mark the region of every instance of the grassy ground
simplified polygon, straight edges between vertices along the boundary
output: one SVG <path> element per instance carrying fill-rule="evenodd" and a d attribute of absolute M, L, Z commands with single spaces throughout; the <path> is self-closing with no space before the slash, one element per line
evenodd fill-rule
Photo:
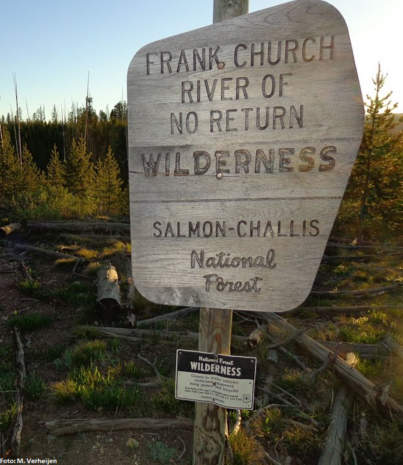
<path fill-rule="evenodd" d="M 59 418 L 122 418 L 126 417 L 173 418 L 193 418 L 194 403 L 177 400 L 174 395 L 175 353 L 177 348 L 196 349 L 196 341 L 164 337 L 160 331 L 198 331 L 198 314 L 193 314 L 179 320 L 168 320 L 153 327 L 154 332 L 140 342 L 105 337 L 96 329 L 87 329 L 86 325 L 132 327 L 128 318 L 132 310 L 123 312 L 111 321 L 103 321 L 96 303 L 95 273 L 105 263 L 112 263 L 118 271 L 124 296 L 128 287 L 127 262 L 131 245 L 120 238 L 65 236 L 57 240 L 41 237 L 48 247 L 85 259 L 87 263 L 76 269 L 74 260 L 51 261 L 33 256 L 26 257 L 34 280 L 24 282 L 17 271 L 18 257 L 5 255 L 11 250 L 2 247 L 2 264 L 10 268 L 9 281 L 3 280 L 4 299 L 0 303 L 0 314 L 5 324 L 0 335 L 0 433 L 7 439 L 16 416 L 15 383 L 19 375 L 15 367 L 15 353 L 11 329 L 18 326 L 22 334 L 27 372 L 24 388 L 25 413 L 29 418 L 24 426 L 21 453 L 28 458 L 33 453 L 43 457 L 57 456 L 59 463 L 70 465 L 76 453 L 91 460 L 97 456 L 102 441 L 112 440 L 115 458 L 118 450 L 120 463 L 190 463 L 192 452 L 192 432 L 172 434 L 157 432 L 153 435 L 110 434 L 107 438 L 95 433 L 65 438 L 48 438 L 43 421 Z M 285 353 L 277 349 L 278 363 L 274 363 L 267 358 L 270 338 L 266 337 L 254 350 L 234 340 L 233 354 L 258 356 L 258 367 L 255 411 L 242 411 L 242 426 L 239 433 L 229 435 L 234 465 L 267 464 L 267 453 L 281 465 L 292 456 L 292 464 L 305 465 L 316 464 L 324 446 L 334 397 L 341 383 L 331 367 L 314 380 Z M 317 291 L 363 290 L 397 285 L 392 290 L 382 291 L 376 295 L 311 295 L 301 308 L 285 316 L 296 328 L 302 328 L 314 339 L 380 345 L 387 334 L 403 345 L 401 309 L 385 308 L 402 306 L 403 255 L 389 255 L 384 251 L 370 258 L 367 251 L 328 249 L 329 259 L 323 263 L 314 286 Z M 403 424 L 396 416 L 386 419 L 356 395 L 350 415 L 344 463 L 388 464 L 402 464 Z M 394 357 L 368 359 L 354 353 L 354 366 L 377 385 L 388 386 L 389 393 L 403 405 L 403 361 Z M 132 304 L 137 320 L 145 319 L 169 312 L 176 308 L 154 305 L 137 294 Z M 244 312 L 234 312 L 233 334 L 246 338 L 256 328 L 258 315 Z M 313 372 L 321 365 L 303 352 L 292 340 L 284 347 Z M 348 307 L 366 305 L 372 308 L 358 313 L 316 312 L 315 307 Z M 276 342 L 289 336 L 270 327 L 270 335 Z M 237 413 L 229 411 L 230 432 L 235 422 Z M 128 439 L 139 441 L 138 446 Z"/>

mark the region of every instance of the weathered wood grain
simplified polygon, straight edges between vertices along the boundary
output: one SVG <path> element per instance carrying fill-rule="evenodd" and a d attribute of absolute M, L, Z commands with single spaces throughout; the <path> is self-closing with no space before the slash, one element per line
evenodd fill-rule
<path fill-rule="evenodd" d="M 331 422 L 329 427 L 325 446 L 318 461 L 318 465 L 341 465 L 343 462 L 344 451 L 346 436 L 348 416 L 348 413 L 352 406 L 353 396 L 351 392 L 343 385 L 338 391 L 333 406 L 331 416 Z"/>
<path fill-rule="evenodd" d="M 211 403 L 205 403 L 197 402 L 195 410 L 194 444 L 193 453 L 193 461 L 194 465 L 221 465 L 223 462 L 225 447 L 225 439 L 227 424 L 227 420 L 226 409 Z M 199 335 L 199 342 L 198 347 L 200 352 L 210 352 L 216 354 L 230 354 L 232 319 L 232 311 L 220 309 L 201 308 L 200 312 Z"/>
<path fill-rule="evenodd" d="M 190 429 L 193 425 L 193 421 L 189 419 L 167 419 L 145 418 L 123 418 L 121 419 L 86 419 L 64 420 L 58 420 L 48 421 L 44 424 L 53 436 L 58 436 L 77 433 L 87 431 L 108 431 L 139 430 L 174 429 Z"/>
<path fill-rule="evenodd" d="M 361 140 L 363 125 L 363 105 L 347 27 L 340 13 L 328 3 L 317 0 L 302 0 L 231 19 L 211 26 L 146 45 L 133 57 L 128 74 L 130 202 L 133 272 L 136 288 L 147 298 L 157 303 L 261 311 L 287 311 L 305 301 L 311 287 L 331 230 Z M 192 251 L 203 252 L 210 263 L 221 254 L 234 265 L 192 266 Z M 271 249 L 275 254 L 275 267 L 258 265 Z M 241 260 L 249 257 L 255 265 L 235 265 Z M 244 2 L 224 3 L 224 7 L 236 9 Z"/>

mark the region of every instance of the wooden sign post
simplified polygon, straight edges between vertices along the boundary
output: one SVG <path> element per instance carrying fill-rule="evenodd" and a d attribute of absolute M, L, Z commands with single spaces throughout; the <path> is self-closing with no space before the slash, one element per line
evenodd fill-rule
<path fill-rule="evenodd" d="M 237 17 L 200 29 L 149 44 L 137 52 L 130 65 L 128 75 L 129 143 L 129 170 L 133 275 L 136 288 L 149 300 L 162 304 L 202 307 L 200 351 L 229 353 L 231 309 L 280 312 L 296 308 L 309 295 L 362 138 L 364 115 L 362 99 L 347 27 L 341 14 L 329 4 L 320 0 L 298 0 L 254 13 Z M 195 451 L 206 450 L 203 464 L 219 462 L 223 432 L 218 433 L 219 438 L 209 441 L 206 430 L 217 431 L 226 421 L 214 408 L 207 406 L 203 413 L 203 428 L 196 426 Z M 243 9 L 244 1 L 215 2 L 215 19 L 227 8 Z"/>

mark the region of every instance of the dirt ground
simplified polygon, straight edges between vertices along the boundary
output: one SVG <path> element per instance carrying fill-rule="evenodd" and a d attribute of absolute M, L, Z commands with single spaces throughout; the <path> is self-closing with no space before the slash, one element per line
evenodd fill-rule
<path fill-rule="evenodd" d="M 166 462 L 179 465 L 191 464 L 193 431 L 189 429 L 163 430 L 151 431 L 89 432 L 60 436 L 51 435 L 44 422 L 60 419 L 70 419 L 130 417 L 119 413 L 91 412 L 84 409 L 80 404 L 61 406 L 50 400 L 47 392 L 37 402 L 24 402 L 22 436 L 20 452 L 20 458 L 36 458 L 57 460 L 57 464 L 68 465 L 82 463 L 103 465 L 115 462 L 124 465 L 147 465 L 163 463 L 152 459 L 152 452 L 161 441 L 167 447 L 175 449 L 175 457 Z M 72 274 L 71 270 L 65 270 L 55 265 L 51 259 L 35 257 L 7 247 L 0 247 L 0 346 L 10 346 L 14 348 L 13 333 L 7 325 L 7 320 L 16 312 L 22 315 L 36 312 L 53 317 L 53 325 L 48 329 L 40 329 L 30 333 L 24 332 L 22 336 L 25 350 L 29 350 L 53 346 L 70 341 L 77 323 L 77 310 L 61 301 L 36 300 L 23 294 L 17 286 L 22 277 L 18 265 L 22 259 L 27 265 L 34 264 L 42 285 L 48 288 L 56 287 L 60 288 L 81 278 Z M 27 373 L 33 370 L 41 375 L 48 386 L 60 379 L 60 375 L 55 368 L 53 362 L 27 362 Z M 130 358 L 130 352 L 145 351 L 141 348 L 125 344 L 125 357 Z M 136 412 L 131 416 L 136 417 Z"/>

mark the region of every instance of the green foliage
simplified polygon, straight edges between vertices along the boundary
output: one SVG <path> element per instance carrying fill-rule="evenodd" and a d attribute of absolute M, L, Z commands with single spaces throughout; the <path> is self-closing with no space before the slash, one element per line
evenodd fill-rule
<path fill-rule="evenodd" d="M 95 189 L 97 196 L 97 210 L 98 214 L 115 215 L 122 213 L 122 188 L 123 182 L 120 178 L 120 169 L 110 147 L 104 160 L 99 159 L 95 169 L 96 170 Z"/>
<path fill-rule="evenodd" d="M 0 393 L 4 398 L 5 400 L 10 402 L 14 398 L 16 374 L 14 370 L 10 365 L 2 364 L 0 367 L 1 368 L 0 379 Z"/>
<path fill-rule="evenodd" d="M 144 375 L 144 371 L 136 365 L 136 363 L 132 360 L 123 364 L 123 369 L 122 374 L 128 378 L 131 379 L 140 379 L 145 376 Z"/>
<path fill-rule="evenodd" d="M 171 378 L 165 379 L 161 382 L 161 387 L 151 400 L 153 406 L 158 410 L 162 410 L 173 415 L 180 416 L 191 416 L 193 412 L 194 408 L 194 404 L 190 402 L 182 401 L 175 398 L 175 380 Z"/>
<path fill-rule="evenodd" d="M 61 188 L 65 186 L 66 170 L 65 166 L 61 160 L 58 152 L 56 144 L 54 144 L 51 154 L 50 160 L 47 166 L 47 177 L 49 185 L 57 189 Z"/>
<path fill-rule="evenodd" d="M 37 360 L 44 360 L 48 362 L 52 362 L 61 357 L 66 348 L 64 344 L 57 344 L 50 346 L 46 347 L 32 350 L 27 353 L 27 355 L 30 359 Z"/>
<path fill-rule="evenodd" d="M 260 445 L 257 440 L 250 436 L 241 428 L 237 434 L 231 434 L 229 438 L 230 444 L 233 451 L 234 459 L 233 465 L 257 465 L 265 463 L 263 459 L 262 447 Z"/>
<path fill-rule="evenodd" d="M 114 410 L 118 409 L 126 411 L 130 411 L 139 406 L 143 398 L 142 393 L 137 385 L 132 385 L 128 389 L 118 382 L 122 372 L 121 367 L 114 368 L 109 366 L 105 373 L 101 373 L 98 367 L 91 364 L 89 367 L 82 366 L 71 371 L 67 380 L 56 383 L 52 386 L 52 391 L 55 401 L 59 403 L 69 403 L 77 400 L 81 400 L 86 408 L 98 411 L 99 409 L 116 411 Z"/>
<path fill-rule="evenodd" d="M 55 365 L 60 369 L 65 367 L 69 369 L 86 365 L 91 365 L 95 361 L 100 361 L 105 359 L 107 346 L 106 342 L 101 340 L 93 340 L 91 341 L 85 341 L 78 344 L 72 349 L 65 351 L 62 357 L 55 361 Z"/>
<path fill-rule="evenodd" d="M 298 370 L 294 369 L 285 369 L 282 378 L 276 382 L 279 387 L 294 395 L 298 396 L 300 395 L 309 396 L 315 388 L 315 382 L 308 377 L 304 375 L 304 373 Z"/>
<path fill-rule="evenodd" d="M 403 198 L 402 194 L 403 164 L 403 132 L 396 134 L 391 131 L 398 125 L 393 112 L 398 104 L 390 104 L 391 92 L 382 97 L 382 92 L 386 79 L 379 66 L 377 74 L 374 80 L 374 97 L 367 96 L 365 125 L 363 139 L 339 214 L 336 229 L 352 237 L 382 240 L 399 232 L 403 225 Z"/>
<path fill-rule="evenodd" d="M 49 327 L 53 322 L 52 317 L 35 312 L 35 313 L 28 315 L 14 315 L 8 319 L 7 324 L 10 327 L 17 327 L 23 331 L 32 331 L 41 329 Z"/>
<path fill-rule="evenodd" d="M 369 430 L 364 439 L 361 436 L 357 438 L 354 447 L 359 463 L 366 463 L 388 465 L 401 465 L 403 454 L 403 422 L 399 421 L 388 422 L 384 420 L 381 424 L 377 424 Z"/>
<path fill-rule="evenodd" d="M 263 437 L 267 439 L 271 444 L 279 444 L 285 454 L 297 457 L 301 463 L 317 463 L 320 452 L 323 448 L 324 442 L 324 438 L 318 432 L 306 425 L 302 424 L 300 417 L 296 422 L 292 418 L 293 409 L 283 409 L 274 408 L 266 410 L 261 430 Z"/>
<path fill-rule="evenodd" d="M 163 464 L 170 464 L 177 453 L 176 449 L 170 447 L 161 441 L 157 441 L 157 442 L 148 446 L 149 447 L 152 459 L 157 462 Z"/>
<path fill-rule="evenodd" d="M 15 403 L 14 403 L 4 410 L 3 409 L 0 413 L 0 432 L 5 433 L 10 429 L 14 422 L 17 412 Z"/>
<path fill-rule="evenodd" d="M 21 292 L 27 295 L 37 298 L 41 299 L 44 295 L 44 293 L 40 283 L 36 280 L 23 280 L 18 283 L 18 287 Z"/>
<path fill-rule="evenodd" d="M 42 378 L 34 372 L 27 375 L 24 384 L 24 394 L 27 400 L 34 401 L 40 398 L 46 389 L 46 385 Z"/>
<path fill-rule="evenodd" d="M 66 288 L 58 289 L 54 290 L 50 293 L 52 297 L 61 299 L 62 300 L 77 308 L 80 307 L 90 307 L 95 305 L 96 295 L 96 291 L 85 283 L 77 281 L 72 283 Z"/>
<path fill-rule="evenodd" d="M 362 359 L 358 356 L 356 356 L 357 362 L 354 367 L 361 372 L 364 376 L 370 379 L 376 380 L 383 367 L 382 361 L 371 360 L 367 359 Z"/>

